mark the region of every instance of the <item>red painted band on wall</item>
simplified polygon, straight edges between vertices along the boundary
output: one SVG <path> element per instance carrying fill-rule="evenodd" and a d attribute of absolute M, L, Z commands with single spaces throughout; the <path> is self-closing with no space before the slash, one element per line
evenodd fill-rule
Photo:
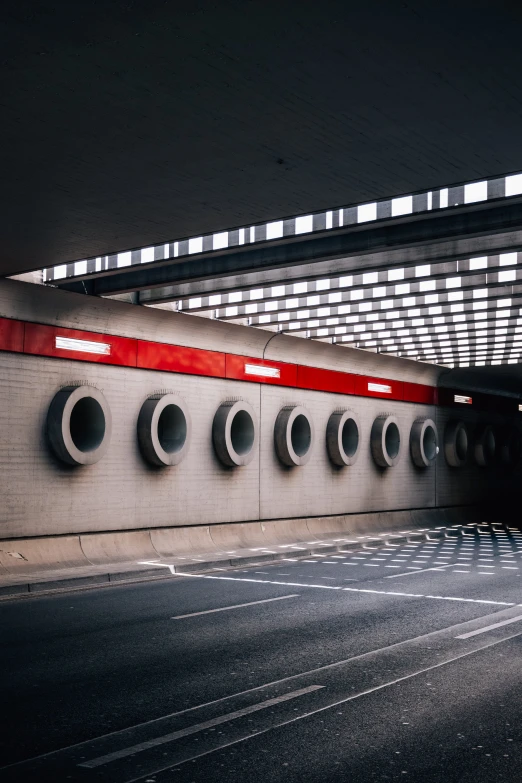
<path fill-rule="evenodd" d="M 23 352 L 24 348 L 24 322 L 1 318 L 0 321 L 0 351 Z"/>
<path fill-rule="evenodd" d="M 353 395 L 355 394 L 355 375 L 353 374 L 300 365 L 297 367 L 297 387 L 303 389 L 316 390 L 334 393 Z"/>
<path fill-rule="evenodd" d="M 434 405 L 438 404 L 438 388 L 430 386 L 409 382 L 403 382 L 403 399 L 407 402 Z"/>
<path fill-rule="evenodd" d="M 139 368 L 212 377 L 225 378 L 225 354 L 220 352 L 139 340 L 138 345 L 137 365 Z"/>
<path fill-rule="evenodd" d="M 118 337 L 60 327 L 30 323 L 25 323 L 23 352 L 27 354 L 68 359 L 121 366 L 136 367 L 137 347 L 138 341 L 134 339 Z M 106 354 L 102 353 L 95 353 L 89 350 L 80 350 L 83 344 L 110 344 L 110 352 Z M 61 348 L 57 343 L 57 338 L 68 339 L 77 343 L 78 350 Z"/>
<path fill-rule="evenodd" d="M 403 400 L 404 396 L 403 381 L 389 380 L 359 375 L 355 377 L 355 395 L 359 396 L 372 397 L 397 400 Z"/>
<path fill-rule="evenodd" d="M 454 400 L 455 390 L 402 381 L 377 378 L 351 373 L 261 359 L 209 350 L 141 340 L 15 320 L 0 317 L 0 351 L 16 352 L 41 356 L 194 375 L 232 379 L 245 382 L 270 384 L 310 390 L 423 404 L 459 407 Z M 518 411 L 518 400 L 501 395 L 473 394 L 474 409 L 511 413 Z"/>

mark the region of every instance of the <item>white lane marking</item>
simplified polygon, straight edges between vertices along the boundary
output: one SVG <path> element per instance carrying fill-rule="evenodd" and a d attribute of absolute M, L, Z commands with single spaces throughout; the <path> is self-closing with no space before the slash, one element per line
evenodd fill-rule
<path fill-rule="evenodd" d="M 185 728 L 114 752 L 81 763 L 76 766 L 92 769 L 143 751 L 148 750 L 184 737 L 192 735 L 216 726 L 299 697 L 326 687 L 321 685 L 312 685 L 250 706 Z"/>
<path fill-rule="evenodd" d="M 468 602 L 491 605 L 511 606 L 515 606 L 515 603 L 501 602 L 482 599 L 475 599 L 458 597 L 454 597 L 420 594 L 400 593 L 389 591 L 382 591 L 370 589 L 352 588 L 345 587 L 347 588 L 342 588 L 346 591 L 368 593 L 373 593 L 385 595 L 401 595 L 407 597 L 418 597 L 437 600 L 442 600 L 464 602 Z"/>
<path fill-rule="evenodd" d="M 155 775 L 172 768 L 224 749 L 271 731 L 318 714 L 325 711 L 370 694 L 454 662 L 500 643 L 521 636 L 520 633 L 506 638 L 492 642 L 478 649 L 463 653 L 449 660 L 438 663 L 413 673 L 353 695 L 305 714 L 294 717 L 288 720 L 263 729 L 206 751 L 201 752 L 175 763 L 171 763 L 153 771 L 148 775 Z M 139 783 L 145 777 L 141 774 L 139 777 L 126 781 L 126 783 Z"/>
<path fill-rule="evenodd" d="M 465 623 L 460 623 L 416 637 L 393 643 L 385 647 L 321 666 L 314 669 L 292 675 L 203 703 L 123 729 L 116 730 L 92 739 L 83 741 L 60 749 L 47 752 L 23 761 L 1 767 L 0 771 L 31 762 L 38 761 L 68 751 L 76 750 L 94 742 L 127 735 L 129 732 L 159 723 L 165 720 L 173 718 L 260 690 L 279 685 L 303 677 L 314 675 L 359 660 L 409 644 L 445 632 L 450 632 L 471 621 L 465 621 Z M 516 604 L 503 602 L 483 601 L 476 599 L 453 599 L 447 600 L 459 600 L 477 603 L 500 604 L 507 606 L 513 606 Z M 487 644 L 479 649 L 483 649 L 503 641 L 507 641 L 521 634 L 517 633 L 510 637 Z M 196 578 L 227 578 L 225 577 L 209 577 L 205 575 L 187 574 Z M 363 592 L 353 588 L 341 588 L 350 591 Z M 480 618 L 494 617 L 496 613 Z M 443 598 L 440 596 L 428 596 L 435 598 Z M 403 593 L 402 595 L 410 597 L 410 594 Z M 135 780 L 143 780 L 142 776 Z M 133 781 L 126 781 L 126 783 L 133 783 Z"/>
<path fill-rule="evenodd" d="M 177 575 L 194 578 L 213 579 L 231 581 L 240 581 L 292 586 L 315 588 L 330 590 L 341 590 L 353 592 L 368 593 L 385 595 L 394 594 L 387 591 L 368 589 L 341 587 L 343 586 L 330 586 L 315 584 L 299 583 L 270 580 L 247 579 L 238 577 L 215 576 L 199 574 L 182 573 Z M 413 597 L 421 597 L 430 599 L 454 601 L 468 602 L 491 605 L 508 606 L 516 606 L 515 602 L 505 602 L 482 599 L 473 599 L 469 598 L 426 595 L 403 593 L 404 596 Z"/>
<path fill-rule="evenodd" d="M 499 622 L 495 623 L 477 630 L 466 633 L 455 637 L 457 639 L 467 639 L 486 632 L 493 630 L 497 628 L 517 622 L 522 621 L 522 615 Z"/>
<path fill-rule="evenodd" d="M 445 568 L 449 567 L 452 564 L 445 565 L 431 567 L 426 569 L 422 569 L 408 573 L 403 574 L 389 575 L 384 577 L 385 579 L 394 578 L 399 578 L 416 574 L 423 573 L 431 571 L 441 571 Z"/>
<path fill-rule="evenodd" d="M 260 600 L 241 604 L 201 611 L 171 617 L 172 620 L 179 620 L 192 617 L 204 615 L 217 612 L 227 611 L 269 602 L 299 597 L 299 594 L 290 594 L 292 595 L 281 596 L 273 598 Z"/>

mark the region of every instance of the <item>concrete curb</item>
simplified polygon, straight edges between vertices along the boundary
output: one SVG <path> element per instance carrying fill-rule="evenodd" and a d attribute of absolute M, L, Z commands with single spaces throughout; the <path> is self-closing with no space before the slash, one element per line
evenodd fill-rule
<path fill-rule="evenodd" d="M 0 586 L 0 600 L 32 597 L 36 595 L 47 595 L 85 589 L 162 580 L 178 575 L 209 572 L 215 570 L 231 570 L 243 565 L 252 566 L 292 559 L 298 559 L 336 552 L 345 552 L 361 550 L 450 537 L 451 538 L 476 535 L 479 524 L 474 524 L 469 526 L 459 525 L 414 531 L 408 531 L 364 537 L 357 541 L 342 541 L 332 544 L 303 545 L 299 542 L 289 546 L 286 552 L 267 553 L 244 556 L 203 560 L 182 565 L 159 564 L 154 568 L 148 568 L 106 572 L 100 574 L 76 576 L 72 574 L 63 578 L 54 579 L 50 576 L 39 581 L 18 583 Z"/>

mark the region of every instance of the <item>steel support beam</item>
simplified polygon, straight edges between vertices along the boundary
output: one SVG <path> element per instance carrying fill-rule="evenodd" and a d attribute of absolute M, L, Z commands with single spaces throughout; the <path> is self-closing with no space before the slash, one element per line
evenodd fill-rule
<path fill-rule="evenodd" d="M 218 254 L 210 253 L 176 263 L 166 262 L 157 265 L 133 266 L 104 273 L 100 276 L 62 283 L 61 288 L 105 296 L 119 293 L 186 284 L 196 281 L 210 280 L 213 291 L 218 290 L 218 279 L 254 273 L 254 276 L 269 270 L 279 270 L 276 279 L 281 280 L 281 269 L 294 267 L 295 277 L 309 276 L 309 265 L 318 262 L 333 261 L 338 271 L 341 258 L 346 269 L 346 261 L 370 268 L 368 255 L 379 253 L 387 256 L 386 264 L 390 264 L 389 252 L 400 249 L 403 257 L 399 263 L 405 265 L 404 257 L 408 249 L 423 248 L 434 254 L 441 243 L 469 242 L 473 238 L 484 238 L 487 249 L 473 251 L 462 246 L 457 253 L 469 255 L 474 252 L 494 252 L 495 235 L 516 232 L 522 225 L 522 198 L 508 201 L 486 202 L 482 204 L 456 207 L 451 210 L 383 222 L 372 227 L 362 226 L 296 239 Z"/>

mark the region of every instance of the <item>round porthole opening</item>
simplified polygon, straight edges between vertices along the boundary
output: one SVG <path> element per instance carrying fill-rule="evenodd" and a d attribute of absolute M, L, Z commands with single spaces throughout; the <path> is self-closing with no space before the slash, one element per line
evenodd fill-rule
<path fill-rule="evenodd" d="M 251 405 L 245 401 L 230 402 L 221 403 L 214 417 L 212 435 L 215 452 L 222 464 L 228 467 L 237 467 L 249 464 L 256 454 L 258 437 L 257 417 Z"/>
<path fill-rule="evenodd" d="M 475 444 L 475 460 L 478 465 L 484 467 L 492 465 L 494 463 L 496 455 L 496 439 L 494 429 L 489 425 L 485 425 L 478 433 Z"/>
<path fill-rule="evenodd" d="M 75 403 L 71 411 L 69 424 L 71 437 L 74 444 L 79 451 L 87 453 L 96 450 L 102 444 L 105 434 L 105 418 L 102 407 L 97 400 L 91 397 L 83 397 Z"/>
<path fill-rule="evenodd" d="M 359 432 L 357 424 L 353 418 L 348 418 L 345 422 L 342 428 L 341 439 L 342 447 L 344 452 L 349 458 L 353 458 L 357 452 L 359 445 Z"/>
<path fill-rule="evenodd" d="M 502 433 L 500 452 L 502 463 L 507 466 L 513 467 L 518 464 L 522 455 L 522 440 L 520 432 L 516 427 L 506 427 Z"/>
<path fill-rule="evenodd" d="M 158 421 L 157 428 L 158 438 L 160 445 L 165 452 L 169 454 L 173 454 L 181 450 L 185 444 L 187 435 L 187 423 L 185 415 L 179 406 L 172 404 L 168 404 L 161 412 Z"/>
<path fill-rule="evenodd" d="M 446 427 L 444 435 L 444 450 L 447 463 L 452 467 L 463 467 L 468 457 L 469 441 L 467 430 L 465 424 L 461 421 L 450 421 Z"/>
<path fill-rule="evenodd" d="M 400 448 L 400 433 L 397 424 L 393 422 L 391 422 L 386 429 L 385 440 L 386 451 L 391 459 L 394 460 L 398 456 Z"/>
<path fill-rule="evenodd" d="M 431 462 L 436 458 L 438 451 L 437 438 L 435 430 L 432 426 L 428 426 L 425 430 L 423 438 L 423 446 L 427 459 Z"/>
<path fill-rule="evenodd" d="M 495 457 L 496 446 L 495 437 L 493 432 L 491 428 L 489 428 L 485 438 L 484 448 L 487 461 L 491 463 Z"/>
<path fill-rule="evenodd" d="M 303 414 L 299 414 L 294 420 L 291 427 L 291 439 L 292 447 L 298 457 L 302 458 L 309 450 L 311 443 L 311 429 L 309 421 Z"/>
<path fill-rule="evenodd" d="M 395 466 L 400 458 L 401 437 L 397 419 L 393 416 L 388 416 L 384 414 L 377 417 L 373 422 L 370 440 L 371 450 L 372 455 L 375 462 L 379 467 L 386 468 Z"/>
<path fill-rule="evenodd" d="M 466 430 L 462 427 L 457 434 L 455 446 L 457 455 L 459 460 L 463 461 L 467 458 L 468 444 L 468 439 Z"/>
<path fill-rule="evenodd" d="M 360 445 L 359 426 L 358 420 L 353 411 L 335 411 L 329 418 L 326 431 L 326 443 L 328 454 L 332 463 L 339 467 L 343 467 L 351 465 L 356 461 Z"/>
<path fill-rule="evenodd" d="M 110 410 L 104 396 L 98 389 L 88 386 L 69 386 L 59 390 L 52 401 L 47 414 L 47 434 L 50 445 L 56 456 L 65 463 L 72 465 L 82 465 L 93 464 L 103 457 L 109 445 L 112 421 Z"/>
<path fill-rule="evenodd" d="M 241 456 L 243 456 L 250 452 L 253 446 L 255 437 L 255 429 L 254 422 L 251 415 L 246 410 L 242 409 L 237 412 L 233 418 L 230 428 L 230 435 L 232 446 L 235 452 Z"/>
<path fill-rule="evenodd" d="M 412 459 L 415 465 L 420 468 L 427 468 L 434 462 L 437 457 L 439 451 L 438 444 L 438 435 L 436 425 L 432 419 L 425 419 L 421 418 L 414 421 L 411 429 L 410 438 L 410 447 Z"/>
<path fill-rule="evenodd" d="M 276 453 L 282 464 L 288 467 L 301 466 L 307 463 L 311 455 L 314 438 L 314 429 L 312 420 L 307 410 L 301 406 L 288 406 L 279 411 L 274 428 L 274 441 Z"/>
<path fill-rule="evenodd" d="M 176 465 L 186 456 L 190 445 L 191 425 L 191 419 L 188 408 L 183 399 L 172 393 L 150 396 L 143 404 L 138 418 L 137 429 L 139 447 L 144 458 L 152 465 L 159 467 L 166 467 Z"/>

